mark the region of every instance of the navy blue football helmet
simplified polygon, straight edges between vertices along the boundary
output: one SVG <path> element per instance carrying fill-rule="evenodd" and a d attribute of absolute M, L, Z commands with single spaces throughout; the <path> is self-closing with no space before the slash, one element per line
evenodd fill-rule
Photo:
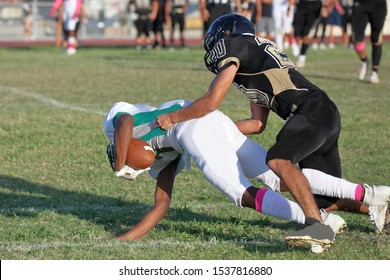
<path fill-rule="evenodd" d="M 208 52 L 213 49 L 214 45 L 221 39 L 227 37 L 243 34 L 248 34 L 255 35 L 255 27 L 253 23 L 245 17 L 241 15 L 237 14 L 227 14 L 222 16 L 221 16 L 214 21 L 210 27 L 205 37 L 204 44 L 204 48 L 206 52 Z"/>

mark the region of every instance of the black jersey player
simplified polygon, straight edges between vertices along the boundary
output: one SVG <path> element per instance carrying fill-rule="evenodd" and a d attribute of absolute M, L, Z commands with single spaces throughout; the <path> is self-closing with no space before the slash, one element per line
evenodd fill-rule
<path fill-rule="evenodd" d="M 370 77 L 370 83 L 379 83 L 378 73 L 382 52 L 382 33 L 387 13 L 387 4 L 386 0 L 355 0 L 353 8 L 352 26 L 353 30 L 354 48 L 359 57 L 362 62 L 359 74 L 359 79 L 364 80 L 365 79 L 369 62 L 366 54 L 365 37 L 365 30 L 369 22 L 370 23 L 371 31 L 370 38 L 372 46 L 372 73 Z"/>

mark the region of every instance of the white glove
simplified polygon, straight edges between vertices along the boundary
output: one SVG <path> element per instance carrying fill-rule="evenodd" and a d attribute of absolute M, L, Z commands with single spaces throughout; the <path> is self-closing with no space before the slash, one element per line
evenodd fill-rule
<path fill-rule="evenodd" d="M 115 174 L 117 177 L 121 177 L 130 180 L 135 180 L 137 176 L 144 172 L 145 171 L 150 170 L 150 168 L 136 170 L 126 165 L 120 170 L 115 172 Z"/>

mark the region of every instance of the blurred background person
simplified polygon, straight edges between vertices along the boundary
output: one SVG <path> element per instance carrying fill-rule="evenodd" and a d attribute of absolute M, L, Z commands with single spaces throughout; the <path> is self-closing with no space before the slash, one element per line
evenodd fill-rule
<path fill-rule="evenodd" d="M 164 31 L 164 27 L 166 22 L 166 18 L 169 17 L 169 12 L 167 9 L 167 4 L 166 0 L 158 0 L 159 2 L 157 15 L 153 22 L 152 27 L 153 25 L 152 29 L 154 34 L 154 43 L 153 47 L 156 48 L 166 48 L 166 43 Z"/>
<path fill-rule="evenodd" d="M 292 25 L 294 13 L 294 7 L 290 8 L 288 0 L 273 0 L 273 8 L 272 12 L 275 28 L 275 41 L 278 46 L 283 50 L 287 50 L 290 46 L 294 56 L 299 56 L 299 48 L 297 44 L 293 35 L 293 30 Z"/>
<path fill-rule="evenodd" d="M 136 44 L 135 48 L 139 51 L 142 47 L 146 47 L 148 50 L 153 48 L 151 39 L 150 34 L 152 27 L 152 22 L 156 19 L 159 7 L 159 0 L 130 0 L 128 4 L 128 8 L 130 11 L 133 5 L 135 14 L 134 22 L 137 32 L 135 43 Z"/>
<path fill-rule="evenodd" d="M 326 35 L 328 23 L 328 13 L 324 13 L 320 15 L 320 16 L 316 21 L 314 25 L 314 32 L 312 42 L 312 46 L 313 50 L 324 50 L 327 48 L 326 45 Z"/>
<path fill-rule="evenodd" d="M 344 12 L 341 16 L 342 25 L 341 23 L 342 35 L 343 43 L 345 47 L 349 47 L 352 43 L 352 18 L 353 4 L 353 0 L 339 0 L 340 4 Z"/>
<path fill-rule="evenodd" d="M 354 44 L 354 48 L 361 62 L 361 66 L 359 72 L 359 80 L 365 80 L 369 64 L 369 60 L 366 53 L 365 34 L 365 30 L 369 22 L 371 28 L 370 35 L 370 39 L 372 47 L 371 60 L 372 58 L 372 72 L 370 78 L 370 83 L 379 83 L 378 71 L 382 54 L 382 46 L 383 36 L 382 32 L 387 12 L 387 4 L 386 0 L 354 0 L 352 23 L 354 39 L 353 37 Z"/>
<path fill-rule="evenodd" d="M 272 41 L 274 40 L 275 30 L 275 26 L 273 17 L 272 6 L 272 0 L 257 0 L 256 3 L 256 32 L 258 36 L 265 38 Z"/>
<path fill-rule="evenodd" d="M 329 13 L 328 20 L 329 29 L 328 40 L 328 46 L 331 50 L 335 48 L 335 43 L 334 32 L 335 28 L 339 28 L 341 31 L 342 20 L 341 15 L 344 14 L 344 11 L 340 4 L 338 0 L 329 0 L 328 13 Z"/>
<path fill-rule="evenodd" d="M 76 54 L 77 50 L 76 48 L 77 46 L 76 32 L 77 26 L 80 20 L 80 14 L 82 10 L 82 0 L 56 0 L 52 6 L 50 12 L 50 16 L 54 16 L 57 10 L 62 6 L 62 15 L 57 15 L 62 18 L 62 23 L 64 32 L 67 36 L 66 43 L 66 55 L 72 55 Z"/>
<path fill-rule="evenodd" d="M 248 19 L 255 23 L 254 18 L 253 20 L 256 7 L 256 0 L 241 0 L 241 15 L 245 16 Z"/>
<path fill-rule="evenodd" d="M 185 40 L 185 36 L 184 32 L 185 28 L 185 13 L 187 12 L 189 5 L 189 0 L 167 0 L 167 8 L 169 12 L 169 16 L 171 24 L 170 29 L 170 45 L 172 49 L 175 45 L 174 41 L 175 37 L 175 31 L 178 26 L 180 45 L 182 47 L 186 47 Z"/>
<path fill-rule="evenodd" d="M 293 23 L 294 33 L 295 38 L 297 42 L 300 42 L 301 47 L 297 62 L 295 67 L 301 68 L 305 67 L 306 61 L 306 55 L 309 47 L 312 42 L 311 38 L 309 37 L 309 33 L 311 29 L 320 15 L 324 17 L 327 15 L 327 8 L 328 0 L 320 1 L 322 0 L 299 0 L 297 3 L 297 0 L 289 0 L 291 6 L 296 5 Z"/>
<path fill-rule="evenodd" d="M 78 46 L 79 48 L 80 42 L 78 38 L 78 34 L 80 29 L 80 25 L 82 24 L 86 24 L 88 20 L 87 19 L 84 11 L 83 4 L 80 9 L 80 11 L 74 32 L 73 34 L 76 40 L 75 41 L 75 46 L 77 50 Z M 67 48 L 68 44 L 68 39 L 70 35 L 70 31 L 66 29 L 64 25 L 63 26 L 62 30 L 63 36 L 63 47 L 66 48 Z"/>
<path fill-rule="evenodd" d="M 24 39 L 25 41 L 29 41 L 32 40 L 32 27 L 31 29 L 32 23 L 32 7 L 28 0 L 25 0 L 23 4 L 22 3 L 22 8 L 23 14 L 22 21 L 24 32 Z"/>
<path fill-rule="evenodd" d="M 207 32 L 211 24 L 219 17 L 223 15 L 233 13 L 234 11 L 231 5 L 235 5 L 235 12 L 241 13 L 241 0 L 234 0 L 235 2 L 231 4 L 230 0 L 199 0 L 198 7 L 203 24 L 203 37 Z"/>

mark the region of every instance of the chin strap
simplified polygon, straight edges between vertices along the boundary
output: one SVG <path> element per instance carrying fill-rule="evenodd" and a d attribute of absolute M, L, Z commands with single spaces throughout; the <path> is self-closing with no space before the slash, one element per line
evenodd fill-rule
<path fill-rule="evenodd" d="M 126 165 L 120 170 L 115 172 L 115 174 L 117 177 L 121 177 L 125 179 L 131 180 L 135 180 L 137 176 L 144 172 L 148 170 L 150 170 L 150 168 L 136 170 Z"/>

